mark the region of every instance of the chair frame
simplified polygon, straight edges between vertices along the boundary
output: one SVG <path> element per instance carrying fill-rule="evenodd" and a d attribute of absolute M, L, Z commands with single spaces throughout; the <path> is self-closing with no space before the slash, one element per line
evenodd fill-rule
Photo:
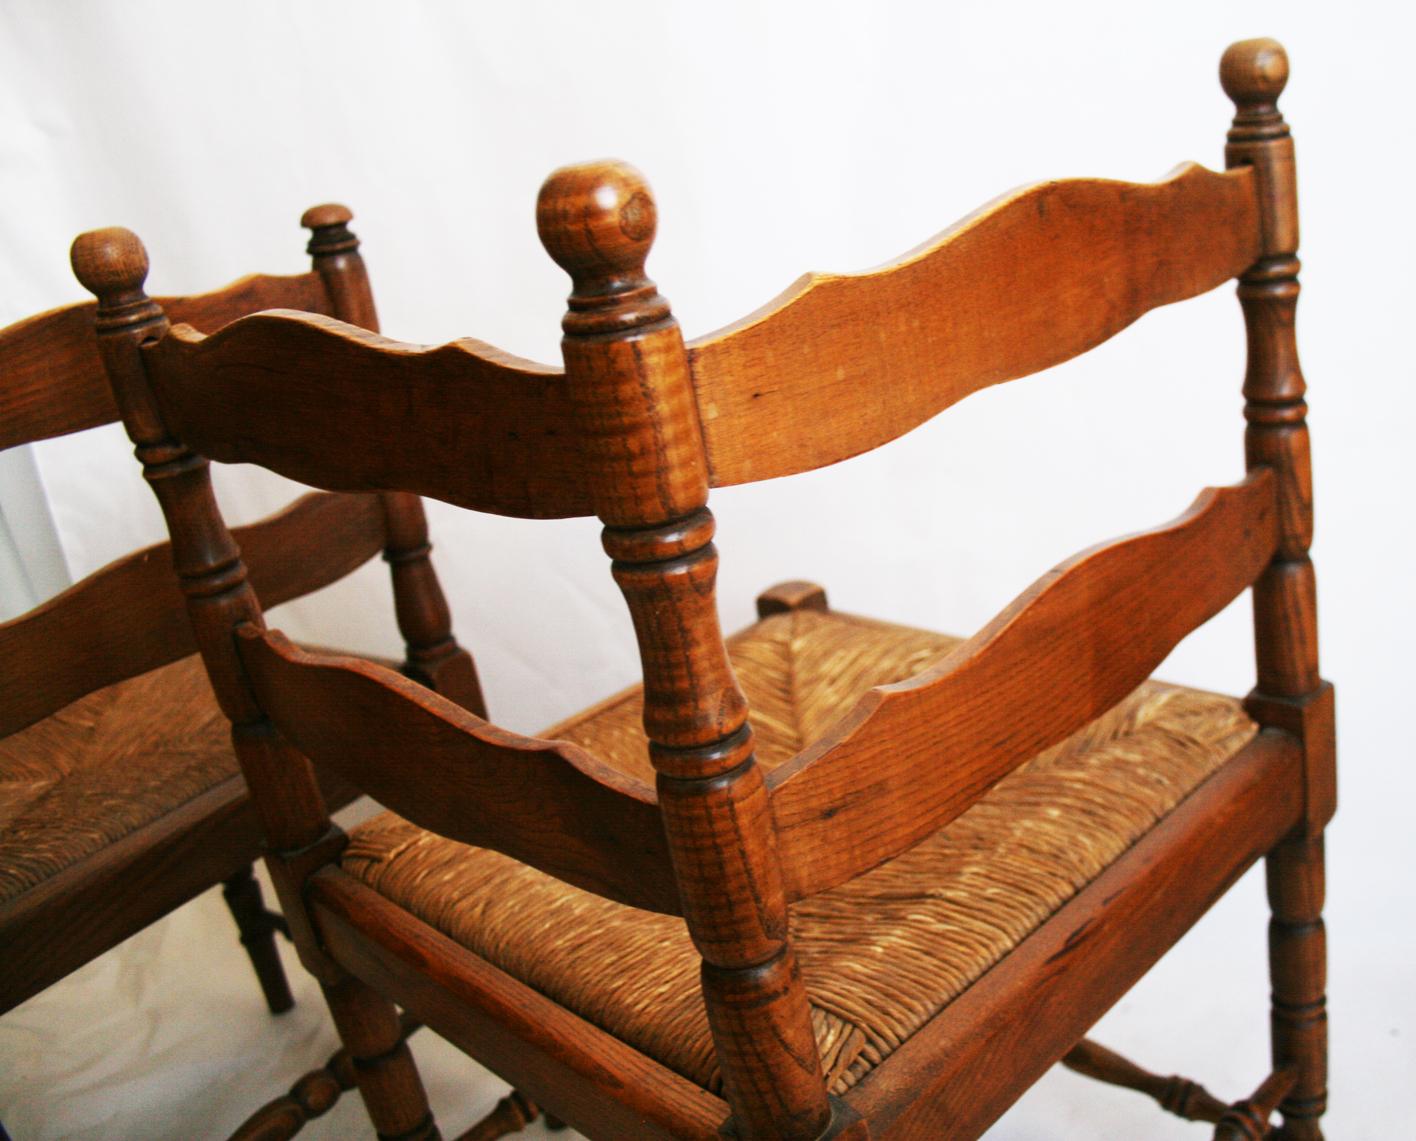
<path fill-rule="evenodd" d="M 536 207 L 542 244 L 572 279 L 560 374 L 467 342 L 419 351 L 291 315 L 261 315 L 211 339 L 172 329 L 144 294 L 130 235 L 77 242 L 74 268 L 99 298 L 106 352 L 121 408 L 169 522 L 199 638 L 255 797 L 267 809 L 272 870 L 304 961 L 321 981 L 381 1137 L 437 1136 L 391 997 L 580 1129 L 597 1136 L 786 1139 L 976 1136 L 1055 1060 L 1133 1087 L 1165 1084 L 1081 1040 L 1088 1027 L 1256 860 L 1268 860 L 1274 1071 L 1249 1099 L 1219 1109 L 1193 1092 L 1171 1099 L 1192 1115 L 1218 1115 L 1216 1138 L 1265 1137 L 1276 1104 L 1286 1139 L 1318 1139 L 1325 1097 L 1321 832 L 1334 809 L 1332 692 L 1317 671 L 1308 438 L 1293 324 L 1298 264 L 1292 139 L 1275 103 L 1288 77 L 1282 47 L 1264 39 L 1230 47 L 1220 77 L 1237 108 L 1222 175 L 1188 167 L 1164 184 L 1052 183 L 1003 201 L 898 264 L 857 279 L 810 279 L 744 322 L 689 344 L 644 268 L 657 224 L 654 202 L 638 173 L 617 163 L 563 168 L 546 181 Z M 717 619 L 709 488 L 806 470 L 885 442 L 971 392 L 1082 353 L 1152 307 L 1203 292 L 1236 275 L 1249 338 L 1245 484 L 1208 493 L 1173 525 L 1087 552 L 1038 582 L 981 633 L 910 681 L 872 691 L 827 739 L 764 779 Z M 476 508 L 534 517 L 594 513 L 637 633 L 654 791 L 619 780 L 573 746 L 509 735 L 367 665 L 304 653 L 263 628 L 259 606 L 221 525 L 203 462 L 190 448 L 219 459 L 249 459 L 338 488 L 402 486 Z M 789 902 L 856 876 L 948 822 L 1027 756 L 1074 731 L 1145 678 L 1177 640 L 1253 582 L 1258 680 L 1246 706 L 1263 731 L 1125 854 L 842 1098 L 828 1097 L 787 925 Z M 339 869 L 342 835 L 331 827 L 306 757 L 378 775 L 380 799 L 425 828 L 501 850 L 608 897 L 681 915 L 702 958 L 703 995 L 726 1093 L 722 1101 L 509 977 Z M 1071 285 L 1088 282 L 1102 253 L 1127 285 L 1120 304 L 1081 291 L 1059 317 L 1009 326 L 1010 341 L 930 380 L 926 351 L 950 343 L 947 321 L 961 266 L 985 295 L 1010 268 L 997 251 L 1040 232 L 1052 206 L 1073 239 L 1059 268 Z M 909 406 L 888 423 L 847 414 L 810 356 L 831 349 L 851 379 L 893 372 Z M 290 456 L 281 417 L 336 398 L 358 446 L 309 434 Z M 900 290 L 920 292 L 918 336 L 860 344 L 850 331 L 871 314 L 885 322 Z M 1016 711 L 989 697 L 1031 645 L 1055 664 Z M 786 408 L 801 426 L 771 449 L 732 412 L 770 394 L 752 381 L 768 371 L 788 397 L 758 414 L 772 440 Z M 238 410 L 233 394 L 284 390 L 318 363 L 339 381 L 286 392 L 285 410 Z M 1094 607 L 1126 573 L 1146 584 L 1139 609 Z M 382 441 L 419 431 L 417 463 L 388 461 Z M 1078 677 L 1056 665 L 1080 645 L 1107 667 Z M 536 441 L 570 434 L 578 443 L 539 464 Z M 1025 726 L 1000 746 L 987 725 L 1005 712 Z M 891 750 L 861 747 L 866 726 L 896 730 Z M 1176 560 L 1196 559 L 1198 585 L 1159 573 Z M 788 589 L 763 605 L 816 605 L 812 590 Z M 934 763 L 941 738 L 962 759 L 955 774 Z M 869 828 L 850 813 L 868 795 Z M 286 375 L 261 378 L 280 353 Z M 541 791 L 533 811 L 518 781 Z M 200 371 L 199 396 L 182 383 Z"/>
<path fill-rule="evenodd" d="M 0 1011 L 32 996 L 219 882 L 272 1012 L 286 1011 L 293 1003 L 273 937 L 286 926 L 282 917 L 266 909 L 250 865 L 262 850 L 262 828 L 241 776 L 237 775 L 0 906 L 0 955 L 7 964 L 0 981 Z M 234 532 L 269 603 L 301 596 L 340 578 L 381 550 L 392 571 L 395 606 L 406 645 L 405 671 L 476 710 L 484 708 L 471 658 L 452 638 L 448 609 L 428 558 L 427 530 L 421 502 L 412 495 L 342 496 L 320 493 L 304 497 L 279 514 Z M 85 694 L 177 660 L 197 648 L 171 574 L 171 544 L 163 543 L 119 559 L 27 613 L 0 625 L 0 654 L 26 668 L 26 686 L 10 689 L 0 707 L 8 732 L 41 720 Z M 3 399 L 7 408 L 0 446 L 11 447 L 103 425 L 120 418 L 99 353 L 93 302 L 53 310 L 0 331 L 0 356 L 7 362 Z M 215 330 L 249 313 L 285 304 L 330 314 L 368 328 L 378 324 L 367 277 L 346 207 L 328 204 L 307 210 L 301 222 L 310 232 L 311 272 L 287 277 L 252 276 L 211 294 L 163 299 L 163 306 L 184 321 Z M 332 804 L 341 807 L 359 794 L 350 783 L 331 777 L 322 785 Z"/>

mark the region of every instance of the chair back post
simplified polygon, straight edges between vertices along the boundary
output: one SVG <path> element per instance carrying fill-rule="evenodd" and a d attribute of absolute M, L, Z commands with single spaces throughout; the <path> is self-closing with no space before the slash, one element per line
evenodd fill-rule
<path fill-rule="evenodd" d="M 687 927 L 700 953 L 705 1003 L 737 1135 L 744 1139 L 815 1139 L 829 1127 L 830 1115 L 805 992 L 788 937 L 786 899 L 767 790 L 754 757 L 746 703 L 727 658 L 716 612 L 714 522 L 707 505 L 708 469 L 683 339 L 667 303 L 643 271 L 656 227 L 656 207 L 640 174 L 623 164 L 599 163 L 559 169 L 543 185 L 537 204 L 538 231 L 546 250 L 573 280 L 562 345 L 576 427 L 596 513 L 604 524 L 603 542 L 634 622 L 644 674 L 644 718 L 667 837 Z"/>
<path fill-rule="evenodd" d="M 407 647 L 403 673 L 482 717 L 487 714 L 473 658 L 455 639 L 449 608 L 430 559 L 431 546 L 423 503 L 416 493 L 380 492 L 388 536 L 383 557 L 390 566 L 397 624 Z M 306 249 L 328 295 L 333 316 L 342 321 L 376 333 L 379 329 L 378 316 L 358 237 L 347 227 L 353 216 L 348 207 L 332 203 L 312 207 L 303 214 L 300 223 L 312 233 Z"/>
<path fill-rule="evenodd" d="M 72 244 L 71 261 L 77 279 L 98 298 L 97 323 L 99 349 L 126 429 L 167 522 L 175 570 L 217 702 L 231 722 L 234 747 L 274 855 L 272 870 L 277 873 L 282 853 L 309 851 L 331 834 L 332 826 L 310 763 L 281 740 L 248 688 L 233 634 L 243 624 L 263 625 L 263 616 L 236 543 L 223 521 L 210 484 L 209 462 L 183 445 L 167 427 L 146 378 L 141 345 L 166 333 L 169 323 L 161 307 L 143 292 L 149 260 L 140 240 L 128 230 L 113 228 L 83 234 Z M 302 957 L 316 974 L 326 975 L 329 967 L 318 954 L 304 915 L 299 886 L 274 875 L 286 916 L 299 939 Z"/>
<path fill-rule="evenodd" d="M 1244 386 L 1247 466 L 1272 468 L 1275 475 L 1280 540 L 1273 561 L 1254 584 L 1257 683 L 1246 704 L 1255 721 L 1299 736 L 1304 746 L 1304 817 L 1299 832 L 1268 855 L 1267 870 L 1271 909 L 1270 960 L 1273 986 L 1272 1037 L 1275 1067 L 1292 1066 L 1299 1075 L 1280 1107 L 1285 1119 L 1284 1136 L 1317 1141 L 1326 1100 L 1325 934 L 1321 915 L 1324 893 L 1322 831 L 1335 809 L 1335 756 L 1332 688 L 1319 676 L 1314 568 L 1308 554 L 1313 528 L 1309 433 L 1306 423 L 1305 385 L 1295 340 L 1295 313 L 1299 292 L 1298 229 L 1294 144 L 1277 102 L 1288 79 L 1288 57 L 1277 41 L 1262 39 L 1232 44 L 1221 61 L 1220 82 L 1237 107 L 1226 149 L 1226 165 L 1254 167 L 1262 233 L 1262 257 L 1241 276 L 1238 291 L 1248 334 L 1248 362 Z"/>

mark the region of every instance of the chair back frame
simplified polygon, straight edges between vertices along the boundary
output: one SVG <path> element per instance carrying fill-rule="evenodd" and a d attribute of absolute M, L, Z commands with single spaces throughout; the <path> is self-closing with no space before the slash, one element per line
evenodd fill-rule
<path fill-rule="evenodd" d="M 686 346 L 670 308 L 644 270 L 657 222 L 655 203 L 638 172 L 617 163 L 564 168 L 546 180 L 536 206 L 542 244 L 573 281 L 563 325 L 564 374 L 532 369 L 469 343 L 420 354 L 442 368 L 460 352 L 469 369 L 509 383 L 496 391 L 520 402 L 511 374 L 541 376 L 533 425 L 571 432 L 572 497 L 537 487 L 516 468 L 510 493 L 476 472 L 438 487 L 452 502 L 536 517 L 594 512 L 635 629 L 643 669 L 645 725 L 675 897 L 661 906 L 681 913 L 701 957 L 704 1000 L 737 1136 L 741 1139 L 867 1137 L 866 1127 L 826 1095 L 805 991 L 787 930 L 787 904 L 886 859 L 963 809 L 1038 746 L 1070 731 L 1142 678 L 1180 637 L 1253 582 L 1259 682 L 1248 704 L 1259 723 L 1299 737 L 1305 754 L 1304 828 L 1269 857 L 1275 975 L 1274 1059 L 1301 1073 L 1281 1106 L 1295 1137 L 1321 1114 L 1325 1036 L 1321 974 L 1296 966 L 1322 954 L 1320 832 L 1332 812 L 1331 691 L 1317 674 L 1306 409 L 1293 332 L 1297 239 L 1292 142 L 1275 102 L 1287 78 L 1286 58 L 1272 41 L 1249 41 L 1226 52 L 1220 78 L 1237 107 L 1223 175 L 1189 168 L 1155 187 L 1054 183 L 1009 199 L 910 258 L 864 278 L 811 280 L 748 321 Z M 839 733 L 767 781 L 754 758 L 749 709 L 731 669 L 717 615 L 710 487 L 806 470 L 885 442 L 970 392 L 1080 353 L 1154 306 L 1198 293 L 1236 275 L 1249 338 L 1246 408 L 1249 480 L 1206 498 L 1175 524 L 1078 558 L 1038 583 L 974 641 L 912 681 L 871 694 Z M 260 610 L 212 501 L 204 463 L 180 439 L 233 459 L 236 432 L 201 413 L 182 381 L 201 361 L 257 359 L 262 342 L 288 338 L 319 358 L 321 343 L 375 375 L 381 361 L 410 378 L 406 393 L 429 391 L 410 350 L 290 316 L 261 316 L 204 342 L 180 330 L 172 335 L 130 268 L 107 279 L 92 270 L 110 373 L 131 434 L 169 521 L 192 617 L 253 787 L 266 806 L 283 897 L 298 905 L 302 882 L 339 853 L 305 761 L 270 722 L 274 673 L 300 666 L 311 689 L 348 673 L 304 660 L 262 630 Z M 927 270 L 945 307 L 966 295 L 960 282 L 989 275 L 996 253 L 1048 234 L 1047 210 L 1077 202 L 1063 229 L 1073 240 L 1052 299 L 1087 279 L 1085 235 L 1101 233 L 1127 284 L 1118 302 L 1081 290 L 1073 307 L 1030 306 L 1020 340 L 930 380 L 921 359 L 948 346 L 948 313 L 913 347 L 904 329 L 888 328 L 867 346 L 906 366 L 905 412 L 852 429 L 827 381 L 807 396 L 818 362 L 789 367 L 781 345 L 833 346 L 857 368 L 872 355 L 849 342 L 870 315 Z M 1116 657 L 1118 669 L 1072 676 L 1067 657 L 1045 658 L 1022 700 L 1026 720 L 1064 688 L 1058 714 L 1038 715 L 1014 750 L 978 749 L 978 765 L 920 825 L 806 872 L 834 825 L 846 849 L 856 842 L 840 807 L 873 787 L 863 774 L 887 754 L 846 748 L 915 703 L 923 724 L 983 675 L 1004 685 L 1023 655 L 1070 622 L 1068 653 Z M 1088 636 L 1076 633 L 1077 599 L 1140 574 L 1164 579 Z M 764 439 L 732 427 L 749 413 L 723 410 L 759 397 L 758 379 L 780 365 L 787 382 Z M 908 816 L 910 784 L 937 791 L 948 779 L 921 762 L 928 744 L 907 753 L 886 817 Z M 301 954 L 329 988 L 346 978 L 302 917 Z M 376 471 L 357 455 L 327 479 L 332 486 L 375 486 Z M 528 742 L 469 723 L 463 729 L 489 747 L 525 752 Z M 640 790 L 621 786 L 604 811 L 649 803 Z M 1175 559 L 1207 584 L 1196 590 L 1161 573 Z M 610 880 L 561 867 L 558 873 L 614 896 Z M 1128 621 L 1155 625 L 1128 646 Z M 402 427 L 431 415 L 414 400 Z M 546 763 L 590 769 L 563 752 Z M 1184 267 L 1155 262 L 1194 249 Z M 1085 216 L 1107 202 L 1099 230 Z M 991 252 L 970 263 L 969 243 Z M 606 855 L 598 840 L 586 860 Z"/>

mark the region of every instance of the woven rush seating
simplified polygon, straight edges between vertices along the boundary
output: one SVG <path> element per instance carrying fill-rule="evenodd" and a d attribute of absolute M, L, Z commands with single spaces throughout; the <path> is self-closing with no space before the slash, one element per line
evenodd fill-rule
<path fill-rule="evenodd" d="M 1281 46 L 1255 39 L 1226 51 L 1220 79 L 1237 106 L 1222 172 L 1187 163 L 1158 183 L 1052 180 L 1007 195 L 894 262 L 863 274 L 811 273 L 741 320 L 689 341 L 647 271 L 659 211 L 644 175 L 613 160 L 555 170 L 536 196 L 537 236 L 570 282 L 558 368 L 466 338 L 431 347 L 393 341 L 318 314 L 259 313 L 209 335 L 171 323 L 144 293 L 142 243 L 126 230 L 84 235 L 75 246 L 75 272 L 98 299 L 103 340 L 141 413 L 124 421 L 152 478 L 190 456 L 179 477 L 152 479 L 174 538 L 195 551 L 184 572 L 212 679 L 268 834 L 268 863 L 304 965 L 319 979 L 376 1134 L 405 1141 L 441 1136 L 404 1034 L 420 1021 L 514 1087 L 464 1139 L 492 1141 L 545 1115 L 602 1141 L 910 1141 L 978 1138 L 1053 1064 L 1148 1094 L 1172 1113 L 1214 1125 L 1214 1141 L 1319 1141 L 1326 1096 L 1322 832 L 1335 807 L 1334 692 L 1318 672 L 1305 391 L 1293 337 L 1298 265 L 1292 142 L 1276 103 L 1288 71 Z M 783 583 L 758 598 L 758 624 L 725 641 L 715 592 L 720 560 L 710 493 L 818 470 L 886 445 L 976 392 L 1071 360 L 1155 309 L 1236 280 L 1247 332 L 1245 478 L 1207 488 L 1167 523 L 1085 549 L 1044 573 L 966 641 L 832 613 L 819 586 Z M 262 619 L 266 590 L 227 587 L 242 567 L 204 552 L 227 533 L 201 460 L 254 464 L 331 491 L 389 490 L 525 521 L 598 518 L 601 544 L 634 626 L 643 683 L 537 738 L 504 728 L 472 705 L 356 658 L 307 652 Z M 1085 1038 L 1091 1027 L 1259 859 L 1268 860 L 1273 1067 L 1246 1098 L 1222 1101 L 1189 1079 L 1157 1075 Z M 1243 703 L 1148 681 L 1182 640 L 1252 587 L 1257 681 Z M 349 835 L 334 825 L 314 781 L 316 765 L 346 777 L 391 812 Z M 889 550 L 919 545 L 909 513 L 939 493 L 928 478 L 888 490 L 900 517 Z M 970 475 L 979 480 L 1018 456 L 1011 439 Z M 246 1124 L 251 1139 L 285 1111 L 275 1102 Z M 829 526 L 849 527 L 835 502 L 819 505 Z"/>
<path fill-rule="evenodd" d="M 195 655 L 91 693 L 48 718 L 0 741 L 0 903 L 6 902 L 150 824 L 224 782 L 240 780 L 227 720 L 216 704 L 200 658 Z"/>
<path fill-rule="evenodd" d="M 1149 681 L 1092 724 L 1016 770 L 964 815 L 906 854 L 849 883 L 794 905 L 790 924 L 812 1006 L 812 1021 L 831 1093 L 839 1095 L 852 1086 L 1104 869 L 1253 737 L 1257 728 L 1233 699 Z M 699 959 L 681 920 L 634 909 L 585 892 L 498 853 L 454 843 L 386 812 L 353 831 L 343 868 L 494 965 L 712 1092 L 721 1087 L 698 979 Z M 732 663 L 752 709 L 758 762 L 773 770 L 819 736 L 866 688 L 908 677 L 959 639 L 834 612 L 799 610 L 766 618 L 729 640 Z M 652 785 L 637 686 L 546 732 L 545 737 L 569 740 Z"/>

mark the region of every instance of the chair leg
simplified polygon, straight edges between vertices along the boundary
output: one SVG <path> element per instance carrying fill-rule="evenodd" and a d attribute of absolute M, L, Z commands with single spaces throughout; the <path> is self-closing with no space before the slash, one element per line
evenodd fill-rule
<path fill-rule="evenodd" d="M 223 896 L 237 926 L 242 944 L 246 949 L 271 1013 L 278 1014 L 292 1009 L 294 1002 L 275 942 L 275 932 L 285 929 L 283 919 L 265 907 L 260 886 L 249 865 L 223 883 Z"/>
<path fill-rule="evenodd" d="M 1326 961 L 1325 930 L 1321 914 L 1324 900 L 1324 858 L 1322 834 L 1293 838 L 1276 847 L 1267 858 L 1267 883 L 1272 916 L 1269 937 L 1272 990 L 1272 1047 L 1275 1068 L 1291 1067 L 1297 1075 L 1292 1088 L 1278 1105 L 1284 1122 L 1274 1135 L 1284 1141 L 1323 1141 L 1320 1119 L 1326 1109 L 1327 1027 L 1325 992 Z"/>
<path fill-rule="evenodd" d="M 428 1104 L 422 1082 L 404 1036 L 397 1007 L 359 980 L 350 976 L 337 984 L 324 986 L 324 992 L 339 1034 L 353 1061 L 354 1076 L 373 1125 L 382 1141 L 438 1141 L 441 1137 Z"/>
<path fill-rule="evenodd" d="M 454 1141 L 495 1141 L 521 1131 L 541 1115 L 538 1107 L 518 1091 L 512 1090 L 508 1095 L 500 1100 L 489 1114 L 457 1137 Z"/>

